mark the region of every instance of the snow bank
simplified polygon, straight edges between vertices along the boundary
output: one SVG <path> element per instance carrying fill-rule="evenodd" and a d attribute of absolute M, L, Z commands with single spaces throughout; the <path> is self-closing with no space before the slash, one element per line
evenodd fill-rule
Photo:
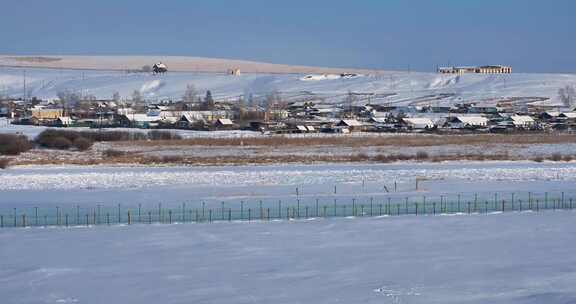
<path fill-rule="evenodd" d="M 144 83 L 140 89 L 140 93 L 148 95 L 152 95 L 165 85 L 165 82 L 157 79 Z"/>

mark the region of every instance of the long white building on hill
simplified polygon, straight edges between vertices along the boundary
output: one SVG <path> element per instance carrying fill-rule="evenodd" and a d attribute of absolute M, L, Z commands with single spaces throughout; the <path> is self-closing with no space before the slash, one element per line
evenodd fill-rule
<path fill-rule="evenodd" d="M 488 65 L 486 66 L 482 66 L 476 67 L 478 66 L 456 67 L 442 67 L 438 68 L 438 72 L 444 74 L 462 74 L 466 73 L 487 74 L 508 74 L 512 73 L 512 67 L 508 66 L 498 65 Z"/>

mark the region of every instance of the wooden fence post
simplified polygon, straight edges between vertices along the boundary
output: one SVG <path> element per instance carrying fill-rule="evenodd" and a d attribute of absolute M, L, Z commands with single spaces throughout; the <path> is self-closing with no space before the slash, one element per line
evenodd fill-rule
<path fill-rule="evenodd" d="M 282 203 L 280 199 L 278 202 L 278 219 L 282 219 Z"/>
<path fill-rule="evenodd" d="M 337 214 L 337 199 L 334 199 L 334 215 L 336 218 Z"/>
<path fill-rule="evenodd" d="M 297 211 L 296 218 L 300 218 L 300 201 L 301 200 L 297 199 Z"/>

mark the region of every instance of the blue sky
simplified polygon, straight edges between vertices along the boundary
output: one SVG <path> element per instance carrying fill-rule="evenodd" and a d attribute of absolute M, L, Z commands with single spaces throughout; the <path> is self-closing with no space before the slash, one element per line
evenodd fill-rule
<path fill-rule="evenodd" d="M 430 71 L 437 65 L 507 64 L 522 72 L 576 72 L 576 1 L 560 0 L 537 1 L 525 0 L 389 0 L 358 1 L 292 0 L 287 1 L 259 0 L 162 1 L 132 0 L 55 1 L 3 0 L 0 12 L 0 54 L 113 54 L 182 55 L 244 59 L 280 63 L 325 66 L 402 69 Z"/>

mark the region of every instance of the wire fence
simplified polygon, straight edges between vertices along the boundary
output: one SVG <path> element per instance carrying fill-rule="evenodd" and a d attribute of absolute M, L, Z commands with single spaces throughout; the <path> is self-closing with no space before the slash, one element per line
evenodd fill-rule
<path fill-rule="evenodd" d="M 572 192 L 567 196 L 564 192 L 556 193 L 479 193 L 429 197 L 424 196 L 412 197 L 372 197 L 360 200 L 352 198 L 350 202 L 340 202 L 335 198 L 331 201 L 317 199 L 302 201 L 298 199 L 293 202 L 287 203 L 280 200 L 274 203 L 260 201 L 256 204 L 242 202 L 225 205 L 223 201 L 220 206 L 207 205 L 203 202 L 194 204 L 184 202 L 177 206 L 164 207 L 161 202 L 154 206 L 124 206 L 120 204 L 113 206 L 100 205 L 88 207 L 84 205 L 43 208 L 38 207 L 24 208 L 0 209 L 0 228 L 61 226 L 66 227 L 74 226 L 152 224 L 199 223 L 242 221 L 261 221 L 343 217 L 401 216 L 405 215 L 424 216 L 452 214 L 487 214 L 496 212 L 560 210 L 569 210 L 576 207 L 576 197 Z"/>

